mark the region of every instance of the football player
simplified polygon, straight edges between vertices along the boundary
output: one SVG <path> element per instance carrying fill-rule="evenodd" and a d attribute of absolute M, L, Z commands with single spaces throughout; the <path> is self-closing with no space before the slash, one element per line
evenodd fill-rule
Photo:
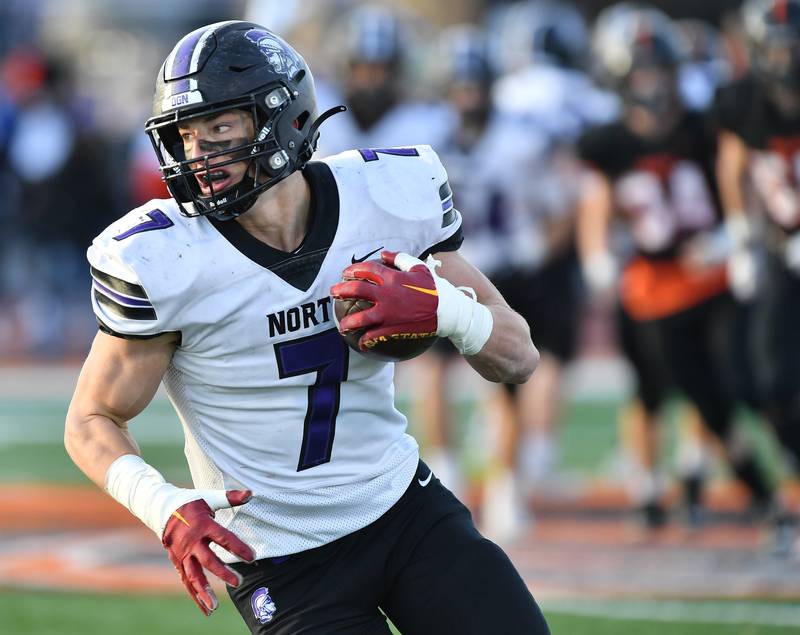
<path fill-rule="evenodd" d="M 412 36 L 410 24 L 390 9 L 362 5 L 354 9 L 335 25 L 331 43 L 340 43 L 340 50 L 333 52 L 331 56 L 338 58 L 337 78 L 342 86 L 343 95 L 339 96 L 336 89 L 326 83 L 321 86 L 319 101 L 322 105 L 344 103 L 349 110 L 330 122 L 319 145 L 318 156 L 325 156 L 353 148 L 384 147 L 413 143 L 425 143 L 437 149 L 446 124 L 447 110 L 435 104 L 421 101 L 411 88 L 417 83 L 411 80 L 409 58 L 410 41 Z"/>
<path fill-rule="evenodd" d="M 539 359 L 525 323 L 480 272 L 455 251 L 461 242 L 461 216 L 450 203 L 446 173 L 429 146 L 352 151 L 311 163 L 320 123 L 338 109 L 317 116 L 313 76 L 300 54 L 278 36 L 253 22 L 230 21 L 205 26 L 180 39 L 158 73 L 152 116 L 146 125 L 172 198 L 151 201 L 110 225 L 91 244 L 92 304 L 100 329 L 81 373 L 67 417 L 65 443 L 76 465 L 157 534 L 199 610 L 208 615 L 219 606 L 204 571 L 221 578 L 252 633 L 389 633 L 386 615 L 405 633 L 549 633 L 539 608 L 506 554 L 476 531 L 468 512 L 419 460 L 418 449 L 393 401 L 393 366 L 350 351 L 334 325 L 330 297 L 368 299 L 374 306 L 339 321 L 341 331 L 366 329 L 364 338 L 433 331 L 449 339 L 483 377 L 495 381 L 524 382 Z M 141 456 L 128 423 L 146 407 L 162 379 L 183 426 L 193 487 L 172 486 Z"/>
<path fill-rule="evenodd" d="M 714 171 L 717 139 L 705 116 L 686 110 L 679 97 L 678 71 L 682 50 L 677 29 L 667 17 L 656 10 L 628 10 L 617 26 L 616 37 L 609 38 L 597 53 L 608 75 L 615 78 L 624 109 L 620 121 L 588 131 L 580 141 L 578 149 L 589 167 L 579 222 L 579 233 L 587 280 L 594 286 L 610 285 L 616 279 L 608 238 L 613 216 L 622 220 L 634 251 L 625 266 L 620 279 L 620 299 L 628 329 L 654 331 L 672 380 L 697 409 L 708 428 L 722 440 L 734 473 L 750 487 L 756 501 L 765 502 L 771 492 L 748 447 L 735 435 L 732 426 L 734 404 L 730 325 L 735 309 L 728 293 L 720 229 L 721 215 Z M 701 465 L 695 462 L 687 491 L 690 506 L 696 505 L 698 494 L 697 482 Z M 659 401 L 649 400 L 651 414 Z"/>
<path fill-rule="evenodd" d="M 529 122 L 561 142 L 573 143 L 586 126 L 607 122 L 615 116 L 617 108 L 616 99 L 605 91 L 599 90 L 585 71 L 588 41 L 586 24 L 581 14 L 571 2 L 547 0 L 512 3 L 497 26 L 495 37 L 505 75 L 499 79 L 494 90 L 497 107 L 504 113 Z"/>
<path fill-rule="evenodd" d="M 535 324 L 542 356 L 535 378 L 521 386 L 508 385 L 490 399 L 489 417 L 500 425 L 498 463 L 489 470 L 482 503 L 482 528 L 501 543 L 521 536 L 530 519 L 524 495 L 529 474 L 521 474 L 521 459 L 534 454 L 535 447 L 547 446 L 537 465 L 540 478 L 546 476 L 553 452 L 550 441 L 558 414 L 560 364 L 571 355 L 576 327 L 576 289 L 577 271 L 571 249 L 573 224 L 564 181 L 557 172 L 546 136 L 498 112 L 492 101 L 493 66 L 484 33 L 477 28 L 461 25 L 443 31 L 437 53 L 446 100 L 456 116 L 440 151 L 461 209 L 465 211 L 463 252 L 488 276 L 529 325 Z M 446 422 L 448 410 L 442 406 L 442 381 L 429 381 L 432 377 L 441 379 L 448 360 L 447 347 L 441 346 L 440 355 L 423 357 L 426 399 L 420 413 L 432 442 L 425 450 L 458 476 L 449 441 L 455 426 Z M 526 443 L 527 433 L 541 444 Z M 532 173 L 538 177 L 529 185 Z"/>
<path fill-rule="evenodd" d="M 721 128 L 718 170 L 721 194 L 726 212 L 726 225 L 734 248 L 728 263 L 733 292 L 744 302 L 753 302 L 752 361 L 756 371 L 764 412 L 772 423 L 779 439 L 796 464 L 800 456 L 800 340 L 796 326 L 800 313 L 800 178 L 798 171 L 800 152 L 800 0 L 752 0 L 743 5 L 742 16 L 751 56 L 751 69 L 748 74 L 718 92 L 716 107 Z"/>

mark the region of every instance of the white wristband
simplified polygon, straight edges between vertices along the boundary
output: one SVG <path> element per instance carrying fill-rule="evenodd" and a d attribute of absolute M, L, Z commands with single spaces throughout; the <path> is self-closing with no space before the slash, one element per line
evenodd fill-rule
<path fill-rule="evenodd" d="M 473 289 L 466 287 L 456 287 L 446 279 L 439 277 L 434 270 L 440 263 L 430 255 L 425 264 L 432 271 L 439 298 L 437 313 L 437 335 L 449 338 L 460 353 L 464 355 L 475 355 L 481 350 L 490 337 L 493 327 L 493 316 L 488 308 L 477 301 L 477 297 Z"/>
<path fill-rule="evenodd" d="M 595 253 L 587 257 L 582 263 L 582 271 L 584 279 L 590 291 L 597 293 L 602 293 L 610 289 L 614 286 L 618 273 L 618 266 L 616 260 L 612 254 L 606 250 Z"/>
<path fill-rule="evenodd" d="M 432 274 L 438 297 L 437 312 L 437 336 L 448 337 L 460 352 L 465 355 L 475 355 L 482 349 L 491 334 L 493 326 L 493 317 L 489 309 L 478 302 L 474 290 L 467 287 L 456 287 L 447 280 L 437 275 L 435 269 L 442 264 L 429 255 L 425 262 L 404 252 L 395 254 L 394 265 L 402 271 L 410 271 L 414 266 L 425 265 Z"/>
<path fill-rule="evenodd" d="M 728 214 L 724 223 L 726 232 L 730 239 L 733 250 L 744 248 L 753 240 L 753 233 L 749 219 L 746 213 L 741 210 L 731 210 Z"/>
<path fill-rule="evenodd" d="M 105 484 L 106 489 L 111 496 L 130 511 L 153 531 L 161 539 L 168 520 L 174 511 L 186 503 L 196 500 L 203 499 L 215 510 L 230 506 L 224 490 L 200 490 L 179 488 L 166 482 L 161 474 L 137 455 L 127 454 L 116 459 L 107 470 Z"/>

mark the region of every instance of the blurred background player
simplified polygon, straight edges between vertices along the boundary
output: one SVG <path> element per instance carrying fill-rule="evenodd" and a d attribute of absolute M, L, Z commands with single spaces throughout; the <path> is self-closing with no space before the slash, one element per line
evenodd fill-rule
<path fill-rule="evenodd" d="M 721 127 L 718 173 L 728 232 L 733 246 L 729 267 L 732 288 L 739 300 L 753 304 L 752 339 L 749 344 L 764 410 L 796 468 L 800 452 L 800 335 L 797 328 L 800 312 L 800 205 L 798 173 L 800 144 L 800 2 L 796 0 L 749 0 L 743 7 L 742 17 L 751 55 L 751 72 L 718 92 L 717 111 Z M 792 524 L 787 501 L 782 501 L 779 524 Z M 783 539 L 776 547 L 785 551 L 789 543 Z"/>
<path fill-rule="evenodd" d="M 457 205 L 466 218 L 464 247 L 528 322 L 536 335 L 542 357 L 535 379 L 522 386 L 492 391 L 481 416 L 495 423 L 500 463 L 490 467 L 482 498 L 482 526 L 487 533 L 504 542 L 520 535 L 531 519 L 526 502 L 529 485 L 549 475 L 554 459 L 553 427 L 560 415 L 561 367 L 573 354 L 578 317 L 579 281 L 573 247 L 573 206 L 568 194 L 569 163 L 559 156 L 551 135 L 532 122 L 500 110 L 492 99 L 493 66 L 486 35 L 473 27 L 461 26 L 444 31 L 437 54 L 443 66 L 440 78 L 453 118 L 439 152 L 457 192 Z M 444 480 L 459 488 L 459 469 L 452 416 L 458 410 L 446 404 L 445 372 L 453 359 L 442 346 L 438 353 L 420 359 L 415 394 L 425 396 L 419 402 L 417 419 L 427 430 L 426 457 L 438 465 Z"/>
<path fill-rule="evenodd" d="M 338 66 L 335 70 L 341 90 L 341 95 L 333 84 L 320 83 L 320 106 L 326 108 L 342 103 L 349 108 L 327 130 L 318 150 L 318 156 L 326 156 L 350 149 L 401 146 L 425 143 L 437 149 L 446 125 L 444 109 L 434 104 L 423 101 L 414 92 L 413 68 L 411 68 L 411 50 L 412 29 L 409 20 L 401 18 L 397 12 L 386 8 L 370 6 L 360 6 L 351 10 L 335 25 L 328 47 L 335 48 L 332 55 L 337 58 Z"/>
<path fill-rule="evenodd" d="M 493 28 L 493 46 L 496 50 L 503 73 L 494 90 L 497 107 L 504 114 L 518 118 L 548 133 L 553 141 L 568 147 L 587 125 L 605 122 L 612 118 L 616 111 L 616 100 L 606 92 L 599 90 L 585 70 L 588 59 L 588 28 L 582 15 L 571 3 L 542 0 L 513 3 L 495 17 Z"/>
<path fill-rule="evenodd" d="M 735 432 L 733 425 L 735 397 L 731 375 L 732 321 L 736 309 L 727 291 L 723 249 L 719 247 L 721 215 L 714 171 L 717 141 L 705 115 L 687 110 L 682 103 L 677 79 L 682 50 L 679 32 L 667 16 L 651 8 L 626 12 L 598 52 L 604 72 L 615 80 L 623 107 L 620 121 L 588 131 L 579 141 L 579 150 L 588 167 L 584 199 L 579 218 L 579 235 L 587 276 L 600 286 L 600 270 L 609 286 L 615 279 L 615 266 L 608 237 L 613 215 L 617 214 L 628 230 L 633 252 L 626 263 L 620 281 L 620 299 L 625 329 L 654 328 L 670 378 L 698 410 L 705 424 L 722 441 L 728 461 L 737 477 L 747 484 L 756 503 L 768 501 L 771 489 L 755 462 L 752 451 Z M 698 506 L 703 465 L 696 460 L 685 476 L 690 511 Z"/>
<path fill-rule="evenodd" d="M 584 17 L 570 2 L 517 2 L 495 16 L 493 23 L 493 43 L 504 72 L 493 90 L 494 104 L 503 117 L 528 132 L 520 133 L 528 139 L 538 139 L 542 148 L 518 168 L 515 189 L 515 207 L 526 223 L 526 234 L 537 236 L 538 250 L 532 260 L 505 268 L 496 283 L 501 285 L 539 337 L 542 360 L 536 379 L 504 397 L 506 406 L 499 408 L 507 451 L 503 452 L 511 469 L 501 472 L 497 482 L 500 492 L 512 473 L 526 498 L 534 490 L 552 493 L 564 480 L 556 478 L 558 459 L 558 425 L 562 412 L 562 380 L 564 365 L 574 354 L 581 315 L 582 290 L 574 245 L 574 222 L 579 169 L 574 154 L 574 142 L 585 128 L 612 119 L 617 109 L 615 96 L 599 88 L 587 72 L 588 32 Z M 486 503 L 491 506 L 497 501 L 499 525 L 513 528 L 512 515 L 502 513 L 501 498 L 490 496 Z"/>
<path fill-rule="evenodd" d="M 4 102 L 0 135 L 0 184 L 3 194 L 0 204 L 0 221 L 5 226 L 0 235 L 0 301 L 4 310 L 0 317 L 0 349 L 6 342 L 13 354 L 20 344 L 29 346 L 30 352 L 47 356 L 81 349 L 70 346 L 74 342 L 83 342 L 88 333 L 80 305 L 81 287 L 85 285 L 85 269 L 82 256 L 86 239 L 114 217 L 115 202 L 112 172 L 102 158 L 109 152 L 110 143 L 93 132 L 91 114 L 82 101 L 71 69 L 66 63 L 26 45 L 12 51 L 0 64 L 0 102 Z M 48 319 L 40 319 L 37 314 L 46 314 Z"/>
<path fill-rule="evenodd" d="M 712 105 L 716 89 L 730 80 L 732 68 L 724 42 L 715 27 L 703 20 L 687 18 L 675 22 L 676 26 L 680 29 L 685 50 L 679 73 L 679 82 L 682 99 L 689 109 L 701 111 L 708 110 Z"/>
<path fill-rule="evenodd" d="M 633 397 L 619 410 L 618 421 L 625 489 L 640 522 L 647 528 L 658 528 L 664 525 L 667 519 L 662 503 L 668 484 L 666 471 L 661 460 L 663 438 L 661 420 L 665 417 L 666 405 L 673 390 L 673 383 L 667 368 L 657 327 L 653 322 L 633 320 L 620 301 L 614 284 L 618 271 L 617 262 L 629 258 L 633 250 L 629 236 L 613 224 L 608 238 L 620 254 L 611 259 L 605 251 L 594 252 L 594 234 L 586 235 L 586 219 L 579 226 L 578 244 L 581 253 L 583 276 L 589 292 L 588 307 L 594 307 L 600 315 L 609 316 L 616 331 L 617 343 L 633 374 Z M 606 51 L 618 49 L 643 6 L 629 2 L 618 2 L 601 11 L 594 22 L 591 38 L 591 70 L 598 85 L 612 92 L 619 103 L 619 77 L 604 63 Z M 707 449 L 696 410 L 683 408 L 680 413 L 679 430 L 678 471 L 688 486 L 690 517 L 699 520 L 700 475 L 706 469 Z M 590 188 L 584 188 L 583 215 L 591 213 L 594 195 Z M 697 80 L 691 82 L 689 88 L 701 93 L 708 90 L 702 74 L 700 90 L 696 89 Z"/>

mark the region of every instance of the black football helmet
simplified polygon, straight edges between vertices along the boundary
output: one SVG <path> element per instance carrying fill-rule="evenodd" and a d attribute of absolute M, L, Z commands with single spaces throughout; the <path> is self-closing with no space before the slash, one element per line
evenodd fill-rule
<path fill-rule="evenodd" d="M 399 67 L 403 64 L 408 35 L 405 31 L 405 27 L 398 14 L 385 8 L 366 5 L 355 8 L 347 17 L 345 51 L 348 63 L 379 63 Z"/>
<path fill-rule="evenodd" d="M 580 69 L 585 65 L 588 42 L 588 32 L 586 23 L 582 15 L 571 2 L 563 0 L 537 0 L 511 4 L 500 19 L 499 30 L 495 35 L 502 62 L 506 70 L 514 70 L 530 64 L 544 63 L 564 68 Z"/>
<path fill-rule="evenodd" d="M 683 60 L 685 48 L 680 31 L 669 17 L 658 9 L 646 8 L 629 3 L 621 3 L 610 8 L 605 15 L 599 16 L 593 35 L 591 50 L 594 63 L 603 83 L 620 86 L 635 68 L 649 67 L 676 68 Z"/>
<path fill-rule="evenodd" d="M 147 120 L 145 128 L 157 155 L 163 180 L 186 216 L 208 215 L 219 220 L 228 220 L 245 212 L 253 205 L 260 194 L 305 165 L 315 150 L 319 124 L 328 116 L 344 109 L 340 106 L 318 118 L 314 80 L 303 58 L 285 41 L 262 26 L 245 21 L 227 21 L 204 26 L 183 37 L 172 50 L 159 71 L 153 105 L 153 116 Z M 255 137 L 248 143 L 197 158 L 186 159 L 178 124 L 189 119 L 239 108 L 251 114 L 254 123 Z M 247 160 L 251 165 L 240 182 L 217 192 L 212 187 L 209 195 L 202 194 L 196 175 L 210 171 L 210 160 L 227 155 L 227 160 L 212 165 L 218 167 Z"/>
<path fill-rule="evenodd" d="M 448 84 L 459 83 L 472 83 L 489 86 L 495 78 L 496 74 L 490 52 L 489 43 L 485 33 L 479 28 L 471 25 L 462 24 L 449 27 L 440 33 L 439 44 L 437 51 L 441 68 L 442 80 Z"/>
<path fill-rule="evenodd" d="M 752 60 L 752 66 L 756 74 L 769 85 L 777 86 L 794 90 L 800 88 L 800 0 L 749 0 L 742 6 L 742 16 Z"/>

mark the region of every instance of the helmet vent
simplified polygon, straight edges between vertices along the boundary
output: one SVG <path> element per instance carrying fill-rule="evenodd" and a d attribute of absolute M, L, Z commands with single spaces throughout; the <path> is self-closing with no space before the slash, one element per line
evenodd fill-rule
<path fill-rule="evenodd" d="M 299 130 L 303 129 L 311 114 L 307 111 L 302 112 L 297 118 L 294 123 L 294 127 Z"/>
<path fill-rule="evenodd" d="M 233 72 L 239 73 L 244 72 L 256 66 L 255 64 L 250 64 L 252 65 L 242 66 L 229 66 L 228 69 Z"/>
<path fill-rule="evenodd" d="M 293 83 L 299 83 L 305 76 L 306 72 L 304 69 L 300 69 L 292 78 Z"/>

